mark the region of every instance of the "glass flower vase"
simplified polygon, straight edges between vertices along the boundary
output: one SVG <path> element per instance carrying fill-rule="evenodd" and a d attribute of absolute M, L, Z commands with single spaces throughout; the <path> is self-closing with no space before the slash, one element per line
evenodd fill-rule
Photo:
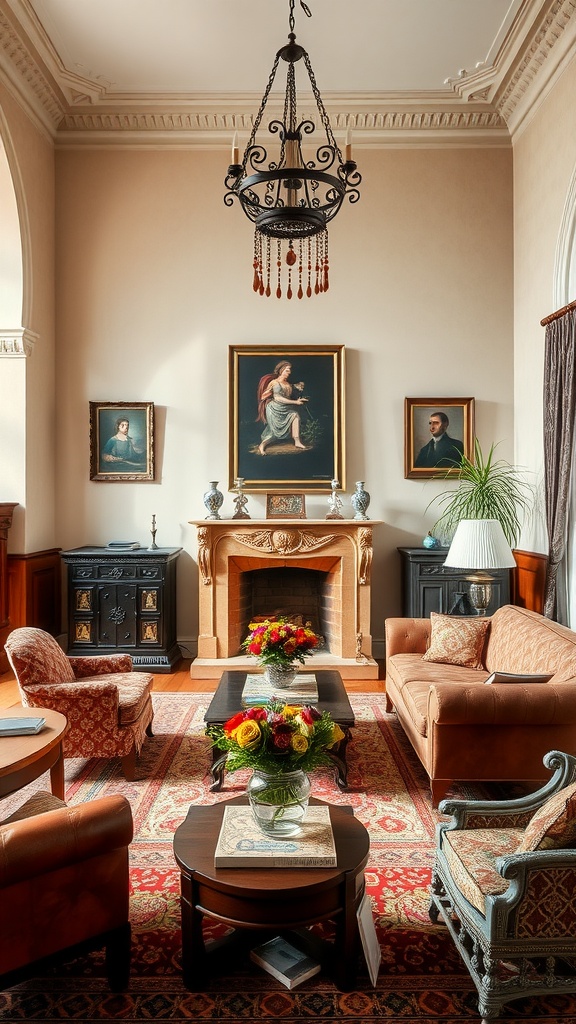
<path fill-rule="evenodd" d="M 299 834 L 308 805 L 311 786 L 305 771 L 299 770 L 277 774 L 271 774 L 255 769 L 246 787 L 252 812 L 257 825 L 264 835 L 276 839 L 282 839 Z"/>
<path fill-rule="evenodd" d="M 293 683 L 297 673 L 297 669 L 295 665 L 283 666 L 268 664 L 264 668 L 264 677 L 267 683 L 271 686 L 274 691 L 287 688 Z"/>

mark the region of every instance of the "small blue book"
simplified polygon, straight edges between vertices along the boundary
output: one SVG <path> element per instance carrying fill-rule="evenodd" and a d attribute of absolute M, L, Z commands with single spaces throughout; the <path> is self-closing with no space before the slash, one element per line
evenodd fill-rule
<path fill-rule="evenodd" d="M 33 717 L 29 718 L 23 717 L 15 718 L 0 718 L 0 736 L 29 735 L 37 734 L 44 726 L 46 722 L 45 718 L 41 717 Z"/>

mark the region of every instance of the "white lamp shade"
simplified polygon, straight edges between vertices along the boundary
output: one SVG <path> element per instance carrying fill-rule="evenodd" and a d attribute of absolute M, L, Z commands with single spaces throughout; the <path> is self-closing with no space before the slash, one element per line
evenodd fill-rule
<path fill-rule="evenodd" d="M 484 519 L 486 520 L 461 520 L 458 525 L 448 552 L 444 565 L 448 567 L 481 570 L 507 568 L 514 568 L 516 563 L 499 520 Z"/>

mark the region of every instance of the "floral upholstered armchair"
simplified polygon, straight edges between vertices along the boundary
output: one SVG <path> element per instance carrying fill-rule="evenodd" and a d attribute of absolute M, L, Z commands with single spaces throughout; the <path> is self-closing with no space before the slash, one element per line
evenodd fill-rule
<path fill-rule="evenodd" d="M 134 779 L 137 757 L 147 735 L 152 735 L 153 708 L 150 694 L 153 678 L 152 674 L 132 672 L 132 658 L 126 654 L 80 657 L 67 657 L 51 635 L 37 628 L 25 627 L 12 631 L 6 640 L 5 649 L 18 684 L 22 702 L 26 706 L 49 708 L 62 713 L 68 719 L 69 729 L 63 741 L 64 757 L 99 758 L 121 757 L 125 778 Z"/>
<path fill-rule="evenodd" d="M 498 1016 L 502 1005 L 514 999 L 545 994 L 576 992 L 576 757 L 554 750 L 543 757 L 545 766 L 555 772 L 549 783 L 531 795 L 507 801 L 472 801 L 447 799 L 440 803 L 440 810 L 452 818 L 437 825 L 437 850 L 432 882 L 430 917 L 435 923 L 440 917 L 448 928 L 478 990 L 479 1011 L 484 1021 Z"/>

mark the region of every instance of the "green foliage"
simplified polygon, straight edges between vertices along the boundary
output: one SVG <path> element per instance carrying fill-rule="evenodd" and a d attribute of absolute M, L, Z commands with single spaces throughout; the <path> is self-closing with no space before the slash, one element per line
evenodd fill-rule
<path fill-rule="evenodd" d="M 301 428 L 301 438 L 304 444 L 312 447 L 319 443 L 325 430 L 320 423 L 319 420 L 311 417 Z"/>
<path fill-rule="evenodd" d="M 451 535 L 461 520 L 472 519 L 495 519 L 500 521 L 505 535 L 511 547 L 517 543 L 521 528 L 520 514 L 528 511 L 532 503 L 532 488 L 521 478 L 518 470 L 506 461 L 494 459 L 495 445 L 491 445 L 488 454 L 485 458 L 477 438 L 474 443 L 475 455 L 474 463 L 464 455 L 458 465 L 458 489 L 444 492 L 433 499 L 426 508 L 437 502 L 443 510 L 432 529 Z"/>

